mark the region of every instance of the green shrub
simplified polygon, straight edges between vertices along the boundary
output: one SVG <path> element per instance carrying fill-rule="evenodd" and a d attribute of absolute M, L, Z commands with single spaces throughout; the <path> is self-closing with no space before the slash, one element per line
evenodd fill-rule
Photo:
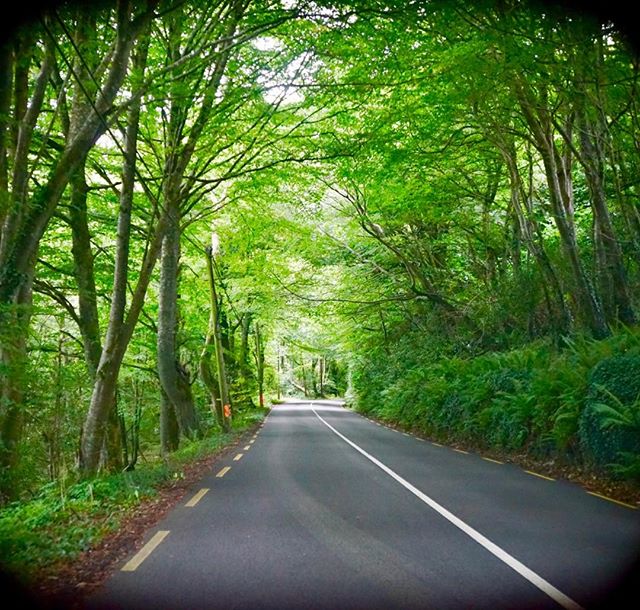
<path fill-rule="evenodd" d="M 579 424 L 580 442 L 586 457 L 599 466 L 606 467 L 616 464 L 620 465 L 621 453 L 629 456 L 640 455 L 640 433 L 633 423 L 640 420 L 640 357 L 626 355 L 607 358 L 594 367 L 589 376 L 589 387 L 586 405 L 582 413 Z"/>
<path fill-rule="evenodd" d="M 592 404 L 616 405 L 606 399 L 606 392 L 596 390 L 598 384 L 610 391 L 612 385 L 618 388 L 612 395 L 623 399 L 624 408 L 629 409 L 640 388 L 640 374 L 630 383 L 627 373 L 635 368 L 640 360 L 640 330 L 623 329 L 607 340 L 599 341 L 577 336 L 567 341 L 563 350 L 541 340 L 511 351 L 490 353 L 475 357 L 439 356 L 420 343 L 420 337 L 408 334 L 402 337 L 393 351 L 374 349 L 360 355 L 352 373 L 352 389 L 356 408 L 437 437 L 514 450 L 525 450 L 538 456 L 562 455 L 571 460 L 581 460 L 595 448 L 601 465 L 618 461 L 617 471 L 633 472 L 634 439 L 640 437 L 618 421 L 603 427 L 605 418 Z M 626 457 L 618 454 L 626 451 Z"/>
<path fill-rule="evenodd" d="M 28 573 L 42 566 L 67 557 L 74 557 L 91 546 L 98 538 L 117 526 L 118 516 L 123 510 L 134 506 L 143 498 L 155 494 L 155 488 L 168 477 L 168 470 L 161 464 L 151 468 L 101 477 L 76 483 L 66 488 L 59 482 L 47 484 L 33 500 L 14 503 L 0 510 L 0 553 L 4 567 Z"/>
<path fill-rule="evenodd" d="M 503 392 L 493 398 L 489 405 L 480 412 L 477 418 L 481 423 L 485 438 L 489 445 L 511 449 L 519 449 L 523 447 L 530 434 L 535 406 L 535 397 L 523 392 L 518 392 L 518 386 L 514 385 L 511 393 Z"/>

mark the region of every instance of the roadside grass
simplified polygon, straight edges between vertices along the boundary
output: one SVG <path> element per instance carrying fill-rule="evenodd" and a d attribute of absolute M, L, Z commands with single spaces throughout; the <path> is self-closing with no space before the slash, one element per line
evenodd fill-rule
<path fill-rule="evenodd" d="M 0 562 L 2 569 L 15 574 L 26 580 L 39 572 L 60 562 L 73 559 L 96 544 L 108 534 L 118 529 L 125 516 L 143 501 L 156 495 L 161 487 L 173 480 L 182 479 L 185 465 L 217 452 L 230 445 L 244 432 L 262 420 L 268 411 L 266 409 L 235 414 L 232 432 L 211 431 L 204 439 L 182 442 L 182 447 L 167 459 L 160 458 L 139 464 L 134 471 L 103 475 L 87 480 L 55 481 L 44 486 L 31 499 L 14 502 L 0 509 Z"/>

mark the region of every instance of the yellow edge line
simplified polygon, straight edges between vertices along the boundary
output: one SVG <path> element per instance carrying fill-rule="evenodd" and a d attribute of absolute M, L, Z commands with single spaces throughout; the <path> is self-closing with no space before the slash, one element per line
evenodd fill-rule
<path fill-rule="evenodd" d="M 185 507 L 194 507 L 200 500 L 209 490 L 208 488 L 201 488 L 185 505 Z"/>
<path fill-rule="evenodd" d="M 633 505 L 620 501 L 614 499 L 594 492 L 587 491 L 588 494 L 608 501 L 637 511 L 637 507 Z"/>
<path fill-rule="evenodd" d="M 235 461 L 239 461 L 243 456 L 243 454 L 242 453 L 238 453 L 233 459 Z"/>
<path fill-rule="evenodd" d="M 468 456 L 469 452 L 460 449 L 454 448 L 453 450 L 459 453 L 466 454 L 467 454 Z"/>
<path fill-rule="evenodd" d="M 524 472 L 533 476 L 546 480 L 551 481 L 555 481 L 555 479 L 529 470 L 524 470 Z"/>
<path fill-rule="evenodd" d="M 160 530 L 141 548 L 139 552 L 122 567 L 120 571 L 130 572 L 135 571 L 141 564 L 165 538 L 169 534 L 169 530 Z"/>
<path fill-rule="evenodd" d="M 225 476 L 225 474 L 232 468 L 227 466 L 227 467 L 222 468 L 216 475 L 217 478 L 221 478 Z"/>
<path fill-rule="evenodd" d="M 486 457 L 482 457 L 482 459 L 493 463 L 500 464 L 504 464 L 504 462 L 492 458 Z"/>

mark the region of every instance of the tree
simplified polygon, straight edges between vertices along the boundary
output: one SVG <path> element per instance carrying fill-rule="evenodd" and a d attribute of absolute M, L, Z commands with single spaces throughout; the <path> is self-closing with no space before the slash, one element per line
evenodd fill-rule
<path fill-rule="evenodd" d="M 62 59 L 58 46 L 59 33 L 55 32 L 51 21 L 46 19 L 40 29 L 31 28 L 18 34 L 12 43 L 3 44 L 5 108 L 10 107 L 10 112 L 4 113 L 0 121 L 2 167 L 4 174 L 0 181 L 5 190 L 0 198 L 5 202 L 0 213 L 2 228 L 0 243 L 0 326 L 5 329 L 0 340 L 0 359 L 3 364 L 0 382 L 0 469 L 10 468 L 16 461 L 16 448 L 21 428 L 26 343 L 38 246 L 70 180 L 95 142 L 108 128 L 107 115 L 116 117 L 121 110 L 113 106 L 126 74 L 129 55 L 138 36 L 153 16 L 154 3 L 147 4 L 135 14 L 129 2 L 120 1 L 113 17 L 114 31 L 111 51 L 105 48 L 97 87 L 77 88 L 84 96 L 94 89 L 90 104 L 76 104 L 79 114 L 74 122 L 79 128 L 60 150 L 54 150 L 51 160 L 44 169 L 40 164 L 51 134 L 39 130 L 38 122 L 51 98 L 49 87 L 56 62 Z M 39 65 L 38 77 L 30 83 L 29 76 L 32 65 Z M 13 84 L 12 106 L 8 93 L 12 80 Z M 59 106 L 53 109 L 54 118 Z M 29 155 L 35 150 L 35 158 Z M 11 147 L 7 146 L 10 137 Z"/>

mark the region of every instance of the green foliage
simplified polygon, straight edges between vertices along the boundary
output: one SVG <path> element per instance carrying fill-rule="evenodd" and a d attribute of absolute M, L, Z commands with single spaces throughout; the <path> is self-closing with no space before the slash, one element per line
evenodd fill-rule
<path fill-rule="evenodd" d="M 3 567 L 28 575 L 36 572 L 39 568 L 68 558 L 72 559 L 95 543 L 100 537 L 118 527 L 122 511 L 132 507 L 153 494 L 156 486 L 167 479 L 169 471 L 163 464 L 156 467 L 79 482 L 66 487 L 62 481 L 57 481 L 44 487 L 34 499 L 11 504 L 0 511 L 0 554 L 3 559 Z"/>
<path fill-rule="evenodd" d="M 640 356 L 634 355 L 608 357 L 594 367 L 589 377 L 589 389 L 586 406 L 580 420 L 580 436 L 585 452 L 599 466 L 621 465 L 621 454 L 628 456 L 622 461 L 628 463 L 631 456 L 640 454 Z"/>
<path fill-rule="evenodd" d="M 604 341 L 576 339 L 564 350 L 558 351 L 544 341 L 515 350 L 472 357 L 435 357 L 426 350 L 421 350 L 418 337 L 405 336 L 393 352 L 373 351 L 353 361 L 352 390 L 356 408 L 444 440 L 465 440 L 477 445 L 526 452 L 539 456 L 552 454 L 579 461 L 585 456 L 596 456 L 600 465 L 613 463 L 615 472 L 627 476 L 635 476 L 640 449 L 640 411 L 637 399 L 640 389 L 640 359 L 637 348 L 638 332 L 625 330 Z M 610 357 L 613 350 L 630 355 Z"/>
<path fill-rule="evenodd" d="M 8 63 L 7 81 L 26 85 L 7 106 L 4 129 L 25 121 L 23 105 L 36 122 L 25 126 L 25 158 L 14 157 L 23 147 L 8 146 L 5 167 L 21 192 L 0 194 L 1 255 L 19 256 L 22 236 L 45 235 L 29 255 L 38 265 L 18 273 L 13 260 L 0 260 L 3 295 L 0 330 L 0 455 L 12 458 L 0 466 L 0 494 L 26 498 L 46 481 L 64 481 L 75 470 L 78 441 L 92 393 L 93 366 L 84 363 L 88 318 L 78 298 L 88 290 L 77 272 L 80 234 L 89 245 L 79 258 L 92 266 L 97 344 L 122 333 L 108 329 L 112 293 L 121 211 L 122 151 L 107 134 L 87 152 L 87 222 L 73 220 L 79 210 L 71 188 L 47 183 L 78 129 L 69 123 L 76 113 L 90 126 L 97 84 L 89 75 L 100 66 L 107 81 L 112 48 L 147 48 L 149 58 L 141 109 L 127 267 L 130 296 L 136 294 L 160 215 L 173 207 L 162 199 L 175 188 L 181 230 L 178 304 L 175 333 L 176 361 L 188 382 L 204 433 L 218 429 L 209 406 L 214 383 L 200 367 L 210 316 L 205 250 L 215 229 L 222 247 L 216 258 L 220 319 L 235 422 L 252 416 L 260 394 L 341 395 L 350 384 L 350 398 L 361 410 L 433 434 L 519 451 L 562 452 L 577 460 L 583 450 L 599 464 L 630 464 L 638 388 L 624 390 L 621 369 L 604 375 L 603 360 L 638 353 L 638 333 L 622 329 L 606 341 L 594 342 L 580 333 L 606 334 L 631 307 L 613 301 L 628 293 L 638 302 L 640 234 L 634 207 L 640 174 L 635 67 L 615 29 L 533 8 L 526 3 L 465 5 L 461 2 L 389 3 L 371 10 L 370 3 L 303 3 L 289 9 L 274 0 L 259 0 L 238 11 L 217 11 L 197 1 L 156 12 L 133 45 L 112 45 L 119 32 L 114 13 L 100 8 L 86 23 L 73 12 L 61 11 L 61 23 L 44 30 L 37 19 L 30 33 L 29 58 L 18 47 Z M 158 331 L 159 285 L 155 269 L 118 378 L 116 399 L 128 453 L 154 460 L 159 433 Z M 134 104 L 141 76 L 126 57 L 114 74 L 124 74 L 112 108 Z M 33 278 L 33 304 L 16 305 L 6 288 L 19 277 Z M 557 174 L 544 159 L 563 159 L 563 214 L 553 208 Z M 603 203 L 593 206 L 594 185 L 584 162 L 588 156 L 602 177 Z M 84 75 L 69 72 L 78 59 L 75 39 L 82 41 Z M 54 62 L 53 76 L 36 85 L 43 60 Z M 606 320 L 589 320 L 597 300 L 602 302 Z M 238 44 L 223 45 L 237 16 Z M 592 153 L 584 147 L 589 135 L 607 145 Z M 125 114 L 107 113 L 112 132 Z M 195 457 L 199 446 L 187 441 L 181 451 Z M 62 192 L 60 201 L 42 201 L 48 192 Z M 10 394 L 20 404 L 14 422 Z"/>

